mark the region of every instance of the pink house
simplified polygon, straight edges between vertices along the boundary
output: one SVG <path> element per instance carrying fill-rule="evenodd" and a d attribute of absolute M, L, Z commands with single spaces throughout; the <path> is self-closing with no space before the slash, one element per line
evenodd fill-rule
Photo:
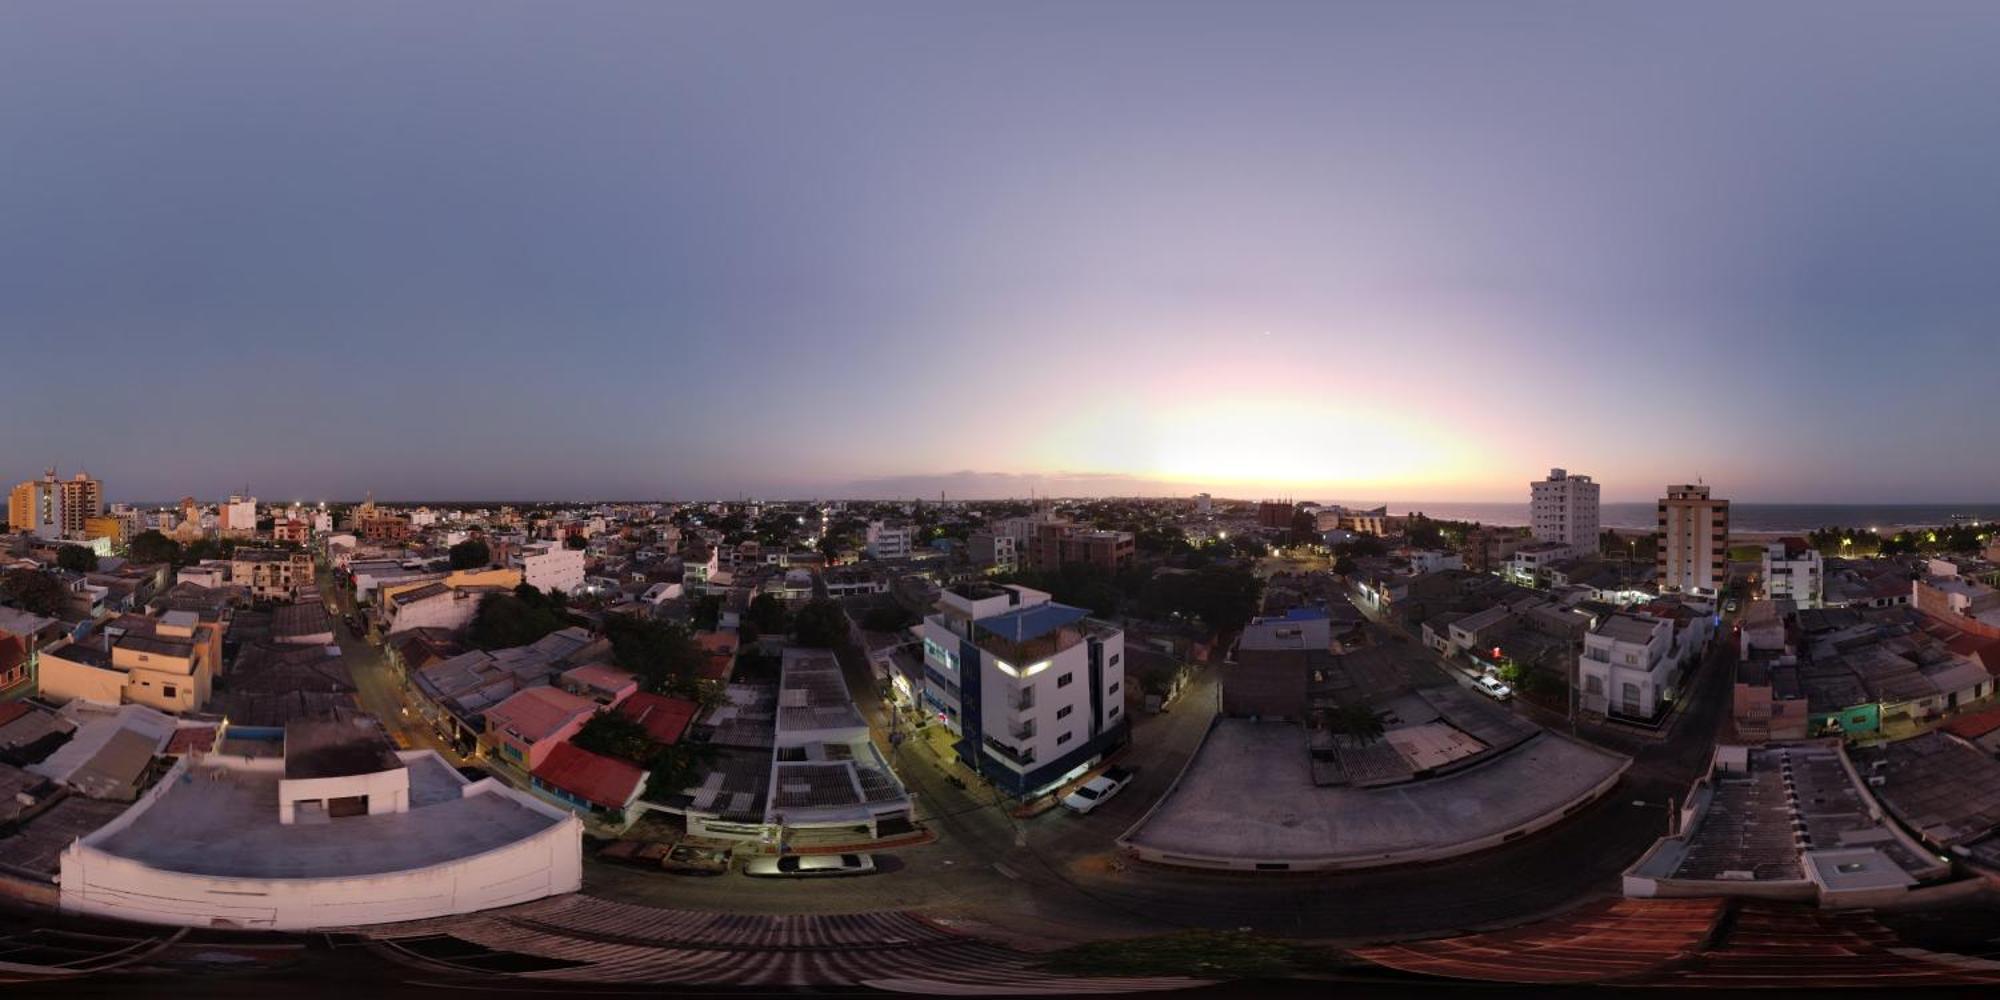
<path fill-rule="evenodd" d="M 497 756 L 529 772 L 541 764 L 552 748 L 567 741 L 598 711 L 599 705 L 592 700 L 552 687 L 536 687 L 522 690 L 486 711 L 486 741 Z"/>
<path fill-rule="evenodd" d="M 636 675 L 602 664 L 592 663 L 570 669 L 560 675 L 560 688 L 573 694 L 590 699 L 603 706 L 614 707 L 639 690 Z"/>

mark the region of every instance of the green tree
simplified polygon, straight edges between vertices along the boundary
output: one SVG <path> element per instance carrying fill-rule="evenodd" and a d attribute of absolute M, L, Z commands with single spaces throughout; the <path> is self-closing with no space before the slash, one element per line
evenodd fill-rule
<path fill-rule="evenodd" d="M 99 557 L 94 549 L 75 544 L 64 544 L 57 550 L 57 564 L 61 569 L 82 573 L 93 572 L 98 569 Z"/>
<path fill-rule="evenodd" d="M 798 612 L 794 620 L 795 639 L 803 646 L 827 648 L 835 648 L 845 644 L 849 636 L 849 623 L 847 615 L 837 602 L 824 598 L 811 600 Z"/>
<path fill-rule="evenodd" d="M 785 635 L 790 627 L 790 616 L 782 599 L 773 594 L 765 593 L 757 596 L 751 601 L 744 617 L 745 629 L 754 635 Z"/>
<path fill-rule="evenodd" d="M 57 578 L 41 570 L 22 567 L 9 570 L 0 577 L 0 597 L 33 614 L 49 617 L 57 616 L 68 602 L 68 592 Z"/>
<path fill-rule="evenodd" d="M 564 541 L 565 548 L 572 550 L 582 550 L 587 548 L 589 542 L 582 535 L 568 535 Z"/>
<path fill-rule="evenodd" d="M 717 753 L 712 745 L 687 742 L 664 745 L 655 743 L 643 725 L 615 712 L 605 712 L 590 719 L 570 741 L 580 749 L 637 763 L 649 772 L 645 797 L 657 800 L 680 794 L 701 780 L 713 765 Z"/>
<path fill-rule="evenodd" d="M 484 568 L 490 564 L 491 556 L 489 547 L 482 539 L 473 538 L 449 547 L 450 566 L 454 570 L 467 570 Z"/>
<path fill-rule="evenodd" d="M 127 544 L 128 555 L 133 562 L 142 564 L 177 563 L 181 557 L 181 547 L 177 542 L 155 529 L 149 529 L 133 537 Z"/>
<path fill-rule="evenodd" d="M 490 650 L 526 645 L 574 623 L 565 611 L 559 598 L 545 594 L 535 587 L 523 584 L 511 594 L 491 594 L 483 599 L 467 632 L 467 642 L 477 649 Z"/>
<path fill-rule="evenodd" d="M 702 596 L 694 604 L 691 610 L 691 619 L 695 629 L 707 631 L 716 629 L 719 624 L 722 607 L 722 600 L 720 596 L 711 594 Z"/>
<path fill-rule="evenodd" d="M 706 654 L 682 626 L 626 615 L 609 615 L 605 622 L 605 636 L 612 644 L 613 657 L 619 666 L 638 675 L 646 689 L 657 692 L 688 694 L 698 693 L 699 670 L 706 663 Z"/>
<path fill-rule="evenodd" d="M 918 618 L 897 604 L 886 604 L 872 609 L 865 613 L 860 623 L 864 629 L 876 632 L 898 632 L 916 623 Z"/>

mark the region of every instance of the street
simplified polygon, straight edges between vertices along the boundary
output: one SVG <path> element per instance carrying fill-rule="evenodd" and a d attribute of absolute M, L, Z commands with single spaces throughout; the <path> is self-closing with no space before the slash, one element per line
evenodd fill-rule
<path fill-rule="evenodd" d="M 433 749 L 455 765 L 465 762 L 454 748 L 414 714 L 405 710 L 399 678 L 384 649 L 372 645 L 349 629 L 342 619 L 355 610 L 352 597 L 334 578 L 330 569 L 321 566 L 317 577 L 320 593 L 336 618 L 334 632 L 357 690 L 357 698 L 363 709 L 378 718 L 399 746 L 408 749 Z"/>
<path fill-rule="evenodd" d="M 731 876 L 702 880 L 592 863 L 586 868 L 586 891 L 611 898 L 662 906 L 764 913 L 838 913 L 890 908 L 917 910 L 980 933 L 1020 941 L 1063 941 L 1191 928 L 1248 928 L 1300 937 L 1359 939 L 1438 933 L 1518 923 L 1619 889 L 1619 874 L 1665 830 L 1664 801 L 1679 796 L 1706 761 L 1728 694 L 1730 649 L 1719 641 L 1692 686 L 1687 715 L 1665 741 L 1608 737 L 1601 741 L 1636 758 L 1624 781 L 1595 804 L 1555 828 L 1493 851 L 1441 863 L 1336 875 L 1253 875 L 1172 869 L 1129 862 L 1117 856 L 1112 843 L 1164 793 L 1201 738 L 1215 710 L 1215 667 L 1204 669 L 1168 714 L 1140 718 L 1124 762 L 1140 769 L 1131 787 L 1086 817 L 1058 809 L 1030 819 L 1014 820 L 979 783 L 958 790 L 946 781 L 947 769 L 917 740 L 906 741 L 893 762 L 919 803 L 919 819 L 939 835 L 934 845 L 893 852 L 884 875 L 814 884 L 775 884 Z M 879 721 L 881 708 L 870 703 L 866 710 Z"/>

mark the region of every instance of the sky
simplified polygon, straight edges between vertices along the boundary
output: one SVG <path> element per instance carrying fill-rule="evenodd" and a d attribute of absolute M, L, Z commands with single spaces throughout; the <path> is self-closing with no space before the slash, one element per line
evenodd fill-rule
<path fill-rule="evenodd" d="M 120 500 L 224 495 L 395 499 L 1215 493 L 1219 495 L 1517 501 L 1552 465 L 1595 476 L 1613 502 L 1700 477 L 1739 502 L 2000 501 L 1993 381 L 2000 317 L 2000 4 L 1968 3 L 1113 3 L 112 3 L 64 1 L 0 10 L 0 360 L 10 404 L 0 424 L 0 480 L 87 468 Z"/>

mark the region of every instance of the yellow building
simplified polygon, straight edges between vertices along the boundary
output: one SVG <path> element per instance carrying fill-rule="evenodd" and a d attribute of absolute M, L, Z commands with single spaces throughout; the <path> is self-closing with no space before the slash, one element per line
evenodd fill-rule
<path fill-rule="evenodd" d="M 85 518 L 83 532 L 86 539 L 109 538 L 115 544 L 122 544 L 126 541 L 125 534 L 125 522 L 120 518 L 112 516 L 94 516 Z"/>
<path fill-rule="evenodd" d="M 519 568 L 490 568 L 488 569 L 455 571 L 448 575 L 443 582 L 454 590 L 476 587 L 496 587 L 511 590 L 523 583 L 523 574 Z"/>
<path fill-rule="evenodd" d="M 57 703 L 79 698 L 104 704 L 134 703 L 173 713 L 197 712 L 210 696 L 215 666 L 213 650 L 217 648 L 215 625 L 201 624 L 191 612 L 171 612 L 159 619 L 123 618 L 124 628 L 107 628 L 104 633 L 83 640 L 61 643 L 42 651 L 38 678 L 40 695 Z"/>

